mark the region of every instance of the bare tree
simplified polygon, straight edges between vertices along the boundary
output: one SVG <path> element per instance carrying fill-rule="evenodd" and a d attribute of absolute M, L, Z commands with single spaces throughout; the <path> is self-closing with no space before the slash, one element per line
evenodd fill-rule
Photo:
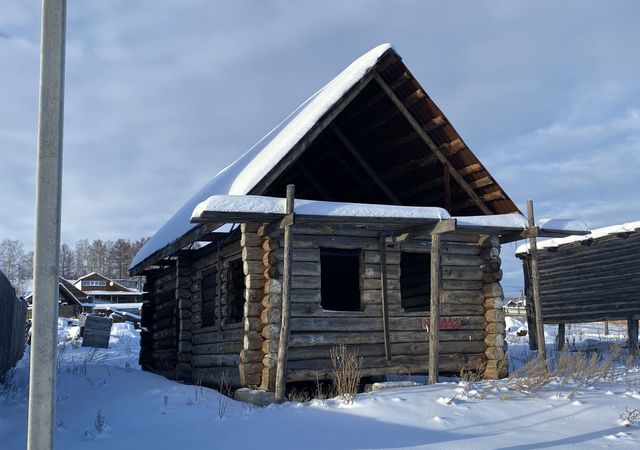
<path fill-rule="evenodd" d="M 128 266 L 131 260 L 131 242 L 127 239 L 117 239 L 110 248 L 110 262 L 112 275 L 116 278 L 122 279 L 126 277 Z"/>
<path fill-rule="evenodd" d="M 69 245 L 65 243 L 62 243 L 60 251 L 60 275 L 64 278 L 69 279 L 74 278 L 74 270 L 73 263 L 74 261 L 73 252 Z"/>
<path fill-rule="evenodd" d="M 83 239 L 75 242 L 75 246 L 74 255 L 74 278 L 77 278 L 86 274 L 90 272 L 90 244 L 87 239 Z"/>
<path fill-rule="evenodd" d="M 26 281 L 25 274 L 29 273 L 28 269 L 25 267 L 28 263 L 21 241 L 16 240 L 4 239 L 0 244 L 0 268 L 12 284 L 18 293 L 22 294 L 26 286 Z"/>

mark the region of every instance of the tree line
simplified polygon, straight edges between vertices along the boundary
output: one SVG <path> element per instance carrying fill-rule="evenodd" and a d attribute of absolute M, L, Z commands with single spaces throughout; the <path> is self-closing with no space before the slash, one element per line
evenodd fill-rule
<path fill-rule="evenodd" d="M 76 241 L 73 246 L 63 242 L 60 251 L 60 275 L 65 278 L 73 280 L 92 272 L 98 272 L 110 278 L 121 279 L 129 278 L 127 269 L 136 253 L 149 238 L 142 238 L 134 241 L 127 239 L 107 240 L 95 239 L 91 241 L 84 239 Z M 5 239 L 0 242 L 0 268 L 20 294 L 27 288 L 27 281 L 33 278 L 33 251 L 26 251 L 22 243 L 17 240 Z"/>

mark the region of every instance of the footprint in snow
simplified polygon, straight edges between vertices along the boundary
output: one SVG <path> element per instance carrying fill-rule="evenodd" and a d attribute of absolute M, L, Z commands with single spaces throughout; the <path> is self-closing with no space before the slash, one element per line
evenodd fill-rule
<path fill-rule="evenodd" d="M 401 402 L 406 401 L 406 399 L 398 397 L 395 397 L 391 399 L 391 401 L 396 402 Z"/>

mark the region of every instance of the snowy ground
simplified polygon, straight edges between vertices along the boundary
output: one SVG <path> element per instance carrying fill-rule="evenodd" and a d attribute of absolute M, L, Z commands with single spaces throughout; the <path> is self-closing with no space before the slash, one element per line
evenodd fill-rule
<path fill-rule="evenodd" d="M 618 368 L 616 380 L 580 386 L 555 382 L 539 390 L 525 392 L 507 381 L 477 383 L 465 389 L 464 383 L 452 382 L 360 394 L 354 405 L 345 405 L 337 399 L 277 405 L 262 409 L 236 402 L 209 389 L 180 384 L 140 370 L 137 361 L 139 342 L 137 331 L 125 324 L 114 325 L 109 350 L 89 350 L 64 340 L 78 329 L 60 323 L 56 440 L 58 449 L 126 449 L 130 448 L 183 449 L 367 449 L 413 448 L 472 449 L 596 448 L 640 448 L 640 424 L 625 427 L 619 417 L 626 409 L 640 409 L 639 376 L 637 367 L 625 374 Z M 28 354 L 0 393 L 0 449 L 25 449 Z M 578 346 L 624 339 L 623 328 L 611 325 L 611 335 L 605 337 L 601 325 L 572 327 L 566 334 Z M 512 364 L 521 365 L 529 356 L 525 339 L 514 335 L 521 324 L 509 320 Z M 548 328 L 547 340 L 553 342 L 554 329 Z"/>

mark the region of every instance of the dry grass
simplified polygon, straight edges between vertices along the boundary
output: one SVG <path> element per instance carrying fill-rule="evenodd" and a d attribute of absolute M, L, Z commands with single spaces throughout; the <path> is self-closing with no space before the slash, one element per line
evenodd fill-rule
<path fill-rule="evenodd" d="M 345 344 L 343 344 L 337 347 L 333 347 L 330 352 L 332 364 L 332 375 L 336 392 L 343 400 L 347 404 L 351 404 L 355 401 L 362 375 L 362 369 L 363 359 L 358 355 L 357 351 L 348 350 Z"/>

